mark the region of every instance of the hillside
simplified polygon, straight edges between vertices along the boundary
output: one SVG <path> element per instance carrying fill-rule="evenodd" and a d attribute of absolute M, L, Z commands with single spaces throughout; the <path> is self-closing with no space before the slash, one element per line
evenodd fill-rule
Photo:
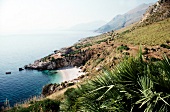
<path fill-rule="evenodd" d="M 35 61 L 35 63 L 25 66 L 25 68 L 30 69 L 44 70 L 49 69 L 49 70 L 54 69 L 56 69 L 69 66 L 83 66 L 82 70 L 87 73 L 88 78 L 94 77 L 99 72 L 104 68 L 112 69 L 117 64 L 126 56 L 135 56 L 139 50 L 139 46 L 142 45 L 142 50 L 144 54 L 145 59 L 148 60 L 161 60 L 164 53 L 168 56 L 170 56 L 169 48 L 170 46 L 170 23 L 170 19 L 169 18 L 165 19 L 165 20 L 148 25 L 142 26 L 135 26 L 124 28 L 123 30 L 112 32 L 105 33 L 94 37 L 91 37 L 83 39 L 79 42 L 74 45 L 60 50 L 56 50 L 54 54 L 45 57 L 39 60 Z M 52 84 L 45 89 L 51 88 Z M 50 91 L 50 93 L 56 92 L 54 91 Z"/>
<path fill-rule="evenodd" d="M 90 44 L 91 46 L 82 49 L 89 49 L 92 51 L 98 52 L 86 63 L 85 68 L 87 68 L 88 72 L 92 73 L 97 70 L 95 69 L 98 68 L 103 68 L 101 67 L 111 68 L 121 60 L 125 55 L 129 55 L 134 56 L 136 55 L 140 44 L 142 47 L 144 53 L 146 50 L 145 51 L 146 47 L 149 51 L 148 54 L 145 54 L 145 58 L 146 57 L 150 59 L 156 58 L 154 59 L 162 59 L 162 54 L 165 53 L 169 56 L 170 56 L 170 54 L 169 50 L 160 46 L 162 44 L 167 44 L 169 47 L 170 35 L 170 19 L 166 19 L 166 20 L 155 23 L 144 27 L 140 27 L 135 29 L 132 31 L 129 30 L 131 29 L 127 29 L 120 33 L 109 32 L 102 35 L 87 39 L 77 45 L 78 46 L 83 45 Z"/>
<path fill-rule="evenodd" d="M 142 81 L 142 77 L 135 76 L 133 73 L 139 74 L 146 73 L 154 75 L 155 74 L 160 74 L 162 77 L 162 71 L 164 76 L 168 76 L 165 73 L 165 69 L 158 65 L 152 65 L 151 63 L 156 63 L 163 59 L 163 54 L 170 58 L 170 41 L 168 37 L 170 36 L 170 32 L 168 32 L 170 27 L 170 18 L 152 24 L 141 27 L 136 27 L 134 30 L 130 31 L 131 27 L 123 30 L 123 32 L 116 33 L 112 32 L 107 33 L 97 36 L 84 39 L 80 42 L 68 48 L 73 50 L 72 51 L 76 51 L 74 55 L 71 52 L 71 57 L 79 58 L 80 50 L 92 54 L 89 58 L 82 69 L 87 73 L 81 81 L 81 82 L 73 86 L 67 87 L 70 89 L 63 89 L 59 91 L 55 92 L 51 95 L 47 97 L 53 100 L 51 101 L 42 100 L 43 102 L 34 102 L 34 103 L 25 108 L 18 107 L 19 110 L 30 109 L 40 109 L 37 107 L 43 107 L 43 109 L 49 109 L 53 110 L 55 108 L 50 108 L 50 106 L 57 105 L 60 103 L 53 103 L 51 102 L 61 100 L 60 109 L 63 111 L 76 111 L 80 109 L 83 110 L 89 111 L 92 109 L 100 111 L 119 110 L 124 109 L 127 111 L 132 108 L 128 105 L 128 109 L 126 105 L 120 105 L 119 108 L 110 108 L 116 106 L 116 105 L 123 104 L 124 100 L 126 99 L 129 105 L 130 100 L 129 102 L 128 98 L 135 98 L 135 96 L 138 100 L 142 99 L 139 97 L 144 95 L 137 90 L 140 89 L 145 92 L 145 88 L 142 88 L 140 84 L 145 84 L 144 82 L 148 79 Z M 167 84 L 170 82 L 166 82 L 167 79 L 160 78 L 155 82 L 154 76 L 149 81 L 159 84 L 153 86 L 158 86 L 161 88 L 168 88 Z M 132 74 L 131 78 L 132 76 L 135 80 L 129 79 L 128 87 L 132 90 L 138 92 L 138 94 L 132 92 L 124 89 L 128 89 L 125 82 L 124 84 L 122 81 L 126 82 L 127 80 L 125 76 L 118 77 L 114 74 L 120 73 L 119 72 L 123 72 L 127 76 Z M 166 97 L 166 95 L 170 93 L 163 89 L 159 90 L 155 89 L 151 86 L 153 94 L 156 98 L 156 92 L 162 94 L 162 96 Z M 133 109 L 134 112 L 139 109 L 144 111 L 146 108 L 140 108 L 142 102 L 138 102 L 135 100 L 132 102 L 130 104 L 136 106 Z M 140 43 L 142 46 L 142 52 L 143 58 L 141 63 L 141 59 L 135 58 L 124 58 L 127 57 L 135 56 L 139 53 Z M 108 99 L 113 99 L 119 102 L 114 106 L 110 107 L 110 103 L 114 103 Z M 152 110 L 156 109 L 160 110 L 160 106 L 147 108 Z M 168 106 L 159 100 L 156 104 L 161 105 Z M 109 85 L 117 85 L 119 89 L 114 89 Z M 118 97 L 115 96 L 118 93 L 113 93 L 110 97 L 110 94 L 115 90 L 119 93 Z M 49 106 L 46 107 L 40 104 L 44 102 Z M 100 106 L 104 105 L 110 109 L 104 109 Z M 163 34 L 162 37 L 157 40 L 159 34 Z M 125 97 L 124 92 L 131 96 Z M 110 72 L 118 69 L 121 69 L 117 72 Z M 152 39 L 150 35 L 154 35 L 155 39 Z M 81 88 L 75 89 L 78 84 Z M 130 35 L 130 40 L 125 38 Z M 165 85 L 158 81 L 164 81 Z M 57 84 L 49 86 L 48 90 L 53 86 Z M 101 87 L 107 86 L 107 90 Z M 89 95 L 90 91 L 95 93 L 90 95 Z M 66 83 L 62 83 L 61 86 L 68 84 Z M 144 77 L 148 76 L 147 74 L 143 74 Z M 143 33 L 145 38 L 141 38 Z M 170 99 L 165 98 L 166 102 Z M 103 70 L 109 71 L 103 73 Z M 86 57 L 86 53 L 82 55 Z M 148 72 L 143 68 L 147 68 Z M 120 82 L 113 83 L 118 80 Z M 94 102 L 95 100 L 99 100 L 98 102 Z M 140 38 L 140 41 L 135 42 Z M 95 105 L 91 108 L 90 105 Z M 169 109 L 169 106 L 164 109 Z M 129 72 L 123 71 L 125 69 Z M 130 86 L 132 84 L 137 86 Z M 119 98 L 122 100 L 116 99 L 114 98 Z M 138 33 L 140 37 L 138 39 Z M 138 69 L 140 71 L 134 71 Z M 146 72 L 140 72 L 144 70 Z M 130 83 L 130 82 L 135 81 L 136 82 Z M 83 105 L 87 103 L 89 105 Z M 63 59 L 66 55 L 62 57 Z M 162 93 L 167 93 L 163 95 Z M 125 99 L 122 99 L 123 96 Z M 136 105 L 137 102 L 139 105 Z"/>
<path fill-rule="evenodd" d="M 134 23 L 140 21 L 138 20 L 142 19 L 143 14 L 144 14 L 149 6 L 153 4 L 142 4 L 137 7 L 133 9 L 122 15 L 118 15 L 111 20 L 110 22 L 103 26 L 97 29 L 96 32 L 103 32 L 101 33 L 107 32 L 113 30 L 117 30 L 127 26 Z"/>
<path fill-rule="evenodd" d="M 145 19 L 139 23 L 113 32 L 114 31 L 109 32 L 93 37 L 84 38 L 80 41 L 72 46 L 60 50 L 55 52 L 56 54 L 50 55 L 41 59 L 42 62 L 37 62 L 31 65 L 36 68 L 32 68 L 37 70 L 36 65 L 42 65 L 40 69 L 47 69 L 45 67 L 50 67 L 55 64 L 58 65 L 55 67 L 62 67 L 70 65 L 76 65 L 81 66 L 82 70 L 87 73 L 83 77 L 79 78 L 80 82 L 75 84 L 68 89 L 64 88 L 56 92 L 50 89 L 58 84 L 51 84 L 45 89 L 49 90 L 52 95 L 47 97 L 56 101 L 61 100 L 60 109 L 62 111 L 77 111 L 106 112 L 110 111 L 133 112 L 139 111 L 154 112 L 168 112 L 170 109 L 170 87 L 169 89 L 170 80 L 170 20 L 169 16 L 163 14 L 162 16 L 153 16 L 155 17 L 154 21 L 151 16 L 156 15 L 163 9 L 168 8 L 169 12 L 169 0 L 161 0 L 156 4 L 160 3 L 159 7 L 163 7 L 158 10 L 149 16 L 144 16 Z M 49 106 L 37 105 L 37 102 L 32 103 L 28 108 L 35 109 L 34 106 L 39 109 L 42 108 L 49 109 Z M 58 86 L 66 87 L 68 82 L 64 82 Z M 63 54 L 56 58 L 57 53 L 63 53 Z M 150 21 L 147 25 L 145 20 Z M 47 66 L 42 63 L 48 63 L 48 66 Z M 53 103 L 50 105 L 53 107 Z M 20 107 L 19 109 L 25 109 Z M 59 103 L 55 104 L 58 106 Z M 29 65 L 30 68 L 33 67 Z"/>
<path fill-rule="evenodd" d="M 159 45 L 165 42 L 170 39 L 170 19 L 165 19 L 165 20 L 155 23 L 152 24 L 144 27 L 140 27 L 135 29 L 136 30 L 128 30 L 124 31 L 124 36 L 123 34 L 122 38 L 118 39 L 117 41 L 125 42 L 128 43 L 138 45 L 140 44 L 145 45 Z"/>
<path fill-rule="evenodd" d="M 144 15 L 144 16 L 141 21 L 140 23 L 144 25 L 151 24 L 154 22 L 160 21 L 170 17 L 170 9 L 169 11 L 170 7 L 170 0 L 159 0 L 157 3 L 148 8 L 148 9 Z"/>

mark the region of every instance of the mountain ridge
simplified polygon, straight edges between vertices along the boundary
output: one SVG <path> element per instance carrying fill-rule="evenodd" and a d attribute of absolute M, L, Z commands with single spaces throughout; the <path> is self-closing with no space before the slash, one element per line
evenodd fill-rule
<path fill-rule="evenodd" d="M 131 10 L 122 15 L 118 15 L 116 16 L 109 22 L 96 30 L 96 32 L 105 33 L 103 32 L 108 32 L 112 30 L 117 30 L 127 26 L 134 23 L 140 21 L 138 20 L 142 19 L 143 15 L 146 11 L 149 6 L 153 4 L 154 3 L 149 3 L 151 4 L 142 4 Z"/>

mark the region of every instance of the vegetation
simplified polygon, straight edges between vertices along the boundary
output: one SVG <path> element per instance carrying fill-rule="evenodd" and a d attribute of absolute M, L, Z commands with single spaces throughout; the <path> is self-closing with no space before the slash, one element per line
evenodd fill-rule
<path fill-rule="evenodd" d="M 126 45 L 122 45 L 118 47 L 117 50 L 123 51 L 124 50 L 129 50 L 129 47 Z"/>
<path fill-rule="evenodd" d="M 130 32 L 130 30 L 126 30 L 121 33 L 123 35 Z"/>
<path fill-rule="evenodd" d="M 107 42 L 107 39 L 101 39 L 103 40 L 99 40 L 95 43 L 100 44 L 102 42 Z"/>
<path fill-rule="evenodd" d="M 53 56 L 51 59 L 52 62 L 55 62 L 55 58 Z"/>
<path fill-rule="evenodd" d="M 70 54 L 72 55 L 77 54 L 81 52 L 80 50 L 76 50 L 69 53 Z"/>
<path fill-rule="evenodd" d="M 92 46 L 92 44 L 90 43 L 86 43 L 88 44 L 80 45 L 76 45 L 75 48 L 77 49 L 87 47 Z"/>
<path fill-rule="evenodd" d="M 153 63 L 151 62 L 145 62 L 140 54 L 137 58 L 129 57 L 131 58 L 126 59 L 117 66 L 114 70 L 110 71 L 106 71 L 99 77 L 86 83 L 87 84 L 82 84 L 79 88 L 75 89 L 72 88 L 67 90 L 65 93 L 66 99 L 63 105 L 62 104 L 62 109 L 65 109 L 67 111 L 79 111 L 102 112 L 114 111 L 123 112 L 134 112 L 139 111 L 144 112 L 159 112 L 157 111 L 168 112 L 170 109 L 170 86 L 169 88 L 170 80 L 170 59 L 164 56 L 164 60 Z"/>
<path fill-rule="evenodd" d="M 32 101 L 33 104 L 27 108 L 19 107 L 15 107 L 12 109 L 7 112 L 59 112 L 60 107 L 59 109 L 60 101 L 53 100 L 47 99 L 46 100 L 34 102 L 34 104 Z"/>
<path fill-rule="evenodd" d="M 128 33 L 125 31 L 126 33 L 123 32 L 122 37 L 123 38 L 118 38 L 117 42 L 118 41 L 120 41 L 126 43 L 134 44 L 139 45 L 139 44 L 148 45 L 159 45 L 166 42 L 166 40 L 168 40 L 170 36 L 170 31 L 169 33 L 170 29 L 170 18 L 167 19 L 156 23 L 153 23 L 153 24 L 146 26 L 137 28 L 130 32 L 129 33 L 129 29 L 128 31 L 127 29 Z"/>
<path fill-rule="evenodd" d="M 164 48 L 170 49 L 170 46 L 165 44 L 161 44 L 160 46 Z"/>
<path fill-rule="evenodd" d="M 170 49 L 170 39 L 169 41 L 170 33 L 170 18 L 155 23 L 156 19 L 151 17 L 146 25 L 140 25 L 138 26 L 135 24 L 114 32 L 110 32 L 97 36 L 88 38 L 74 46 L 74 50 L 68 53 L 63 55 L 64 56 L 73 57 L 77 55 L 84 56 L 87 52 L 91 50 L 92 51 L 88 53 L 95 53 L 87 61 L 85 66 L 84 66 L 88 73 L 88 82 L 81 82 L 81 85 L 76 88 L 70 88 L 68 89 L 60 99 L 62 101 L 61 105 L 59 100 L 50 100 L 48 99 L 40 101 L 33 102 L 26 108 L 21 107 L 19 106 L 12 109 L 11 112 L 19 112 L 23 111 L 27 112 L 32 111 L 50 111 L 55 112 L 59 111 L 74 112 L 78 111 L 79 112 L 137 112 L 135 111 L 144 112 L 168 112 L 170 109 L 170 60 L 166 55 L 163 60 L 159 60 L 163 58 L 159 54 L 170 52 L 166 49 Z M 123 56 L 125 55 L 135 54 L 137 50 L 137 45 L 145 45 L 144 52 L 145 60 L 142 55 L 142 49 L 137 57 Z M 103 72 L 92 80 L 90 77 L 92 76 L 96 76 L 97 73 L 95 69 L 97 65 L 101 65 L 106 68 Z M 45 61 L 50 60 L 50 56 L 49 56 L 41 60 Z M 55 61 L 55 58 L 51 58 L 51 61 Z M 63 83 L 60 85 L 65 86 L 65 84 Z M 127 43 L 127 46 L 122 44 Z M 121 51 L 126 50 L 125 53 Z M 154 17 L 160 16 L 159 14 Z M 160 45 L 158 46 L 152 46 L 154 45 Z M 116 67 L 115 64 L 119 64 Z M 131 48 L 129 51 L 129 47 Z M 125 59 L 121 60 L 125 57 Z M 123 61 L 120 63 L 118 62 Z"/>
<path fill-rule="evenodd" d="M 100 62 L 104 60 L 104 58 L 98 58 L 96 61 L 96 65 L 100 63 Z"/>

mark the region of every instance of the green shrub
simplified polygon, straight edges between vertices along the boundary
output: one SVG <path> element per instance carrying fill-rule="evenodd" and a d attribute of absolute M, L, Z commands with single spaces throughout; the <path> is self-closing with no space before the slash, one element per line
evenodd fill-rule
<path fill-rule="evenodd" d="M 52 56 L 51 61 L 55 62 L 55 58 L 53 57 Z"/>
<path fill-rule="evenodd" d="M 73 54 L 72 55 L 80 53 L 80 50 L 76 50 L 69 53 L 69 54 Z M 67 55 L 68 55 L 68 54 L 67 54 Z"/>
<path fill-rule="evenodd" d="M 129 50 L 129 47 L 126 45 L 122 45 L 118 47 L 117 50 L 121 51 L 125 50 Z"/>
<path fill-rule="evenodd" d="M 76 45 L 75 48 L 78 49 L 82 47 L 81 45 Z"/>
<path fill-rule="evenodd" d="M 74 88 L 68 88 L 64 94 L 66 98 L 66 102 L 65 100 L 64 105 L 62 109 L 64 111 L 69 111 L 67 112 L 71 111 L 72 112 L 76 112 L 77 107 L 75 106 L 77 106 L 77 102 L 76 101 L 78 97 L 78 93 L 76 89 Z"/>
<path fill-rule="evenodd" d="M 123 35 L 130 32 L 130 30 L 126 30 L 125 32 L 124 30 L 121 34 Z"/>
<path fill-rule="evenodd" d="M 97 65 L 98 64 L 102 61 L 105 59 L 104 58 L 100 58 L 95 61 Z"/>
<path fill-rule="evenodd" d="M 153 62 L 158 61 L 160 61 L 160 59 L 152 57 L 149 59 Z"/>
<path fill-rule="evenodd" d="M 84 47 L 88 47 L 93 45 L 89 43 L 88 43 L 83 46 Z"/>
<path fill-rule="evenodd" d="M 130 53 L 128 52 L 123 52 L 124 55 L 130 55 Z"/>
<path fill-rule="evenodd" d="M 98 112 L 135 112 L 139 111 L 140 112 L 166 112 L 170 111 L 170 86 L 169 88 L 170 82 L 170 59 L 166 57 L 162 61 L 151 63 L 153 62 L 144 62 L 141 54 L 136 58 L 131 57 L 126 59 L 118 65 L 116 66 L 114 70 L 110 71 L 106 71 L 100 76 L 93 80 L 81 85 L 78 89 L 72 89 L 68 90 L 65 94 L 67 97 L 64 104 L 65 107 L 72 107 L 67 109 L 67 111 L 71 111 Z"/>
<path fill-rule="evenodd" d="M 104 40 L 100 40 L 94 43 L 100 44 L 102 42 L 107 42 L 107 39 L 102 39 Z"/>
<path fill-rule="evenodd" d="M 92 44 L 91 43 L 87 43 L 87 44 L 80 45 L 76 45 L 75 48 L 77 49 L 87 47 L 92 46 Z"/>
<path fill-rule="evenodd" d="M 165 44 L 162 44 L 159 46 L 165 48 L 170 49 L 170 46 L 169 46 Z"/>

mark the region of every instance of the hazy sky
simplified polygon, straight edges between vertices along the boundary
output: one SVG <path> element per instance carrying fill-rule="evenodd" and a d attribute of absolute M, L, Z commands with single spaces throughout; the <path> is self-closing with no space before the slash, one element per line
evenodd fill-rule
<path fill-rule="evenodd" d="M 130 10 L 143 3 L 150 3 L 158 1 L 156 0 L 0 0 L 0 33 L 13 33 L 37 31 L 46 30 L 58 29 L 63 28 L 67 28 L 74 25 L 82 23 L 87 23 L 89 22 L 102 20 L 107 22 L 111 20 L 114 16 L 118 14 L 122 14 Z"/>

